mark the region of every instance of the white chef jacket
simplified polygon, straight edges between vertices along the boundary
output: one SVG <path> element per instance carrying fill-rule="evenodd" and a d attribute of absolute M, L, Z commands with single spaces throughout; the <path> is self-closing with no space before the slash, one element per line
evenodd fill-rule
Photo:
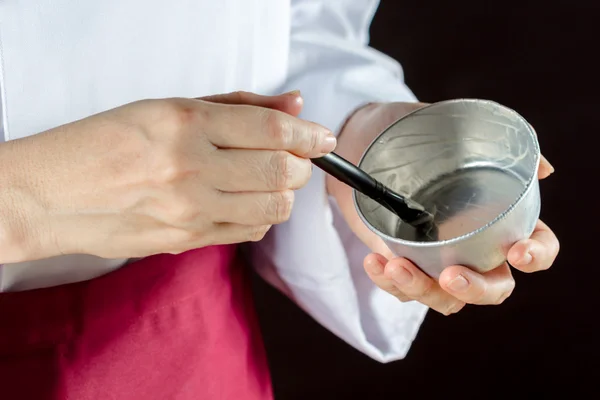
<path fill-rule="evenodd" d="M 191 97 L 242 90 L 269 95 L 300 88 L 306 101 L 301 116 L 337 131 L 350 113 L 363 104 L 374 101 L 416 101 L 415 97 L 405 85 L 400 64 L 368 46 L 368 29 L 379 2 L 375 0 L 1 0 L 0 5 L 0 85 L 3 140 L 19 139 L 133 101 L 146 98 Z M 363 272 L 362 261 L 368 250 L 348 229 L 332 198 L 327 197 L 324 174 L 315 168 L 307 186 L 297 192 L 294 209 L 289 221 L 273 228 L 263 241 L 252 245 L 254 264 L 261 274 L 286 293 L 321 324 L 348 343 L 374 359 L 385 362 L 404 358 L 428 308 L 415 302 L 403 303 L 376 287 Z M 69 255 L 49 259 L 1 266 L 0 291 L 17 291 L 91 279 L 121 267 L 128 260 L 110 260 L 84 255 Z"/>

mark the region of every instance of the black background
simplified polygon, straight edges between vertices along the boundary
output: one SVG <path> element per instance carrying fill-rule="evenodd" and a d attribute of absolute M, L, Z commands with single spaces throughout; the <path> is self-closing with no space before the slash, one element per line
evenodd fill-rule
<path fill-rule="evenodd" d="M 573 396 L 586 389 L 590 398 L 598 396 L 596 383 L 600 381 L 599 279 L 600 267 L 596 255 L 600 245 L 598 230 L 598 180 L 600 115 L 598 96 L 600 64 L 596 59 L 600 50 L 600 2 L 591 0 L 563 2 L 522 1 L 518 3 L 474 1 L 442 1 L 414 2 L 383 0 L 371 28 L 371 45 L 402 62 L 407 83 L 421 101 L 430 102 L 462 97 L 492 99 L 517 110 L 536 128 L 544 154 L 556 168 L 556 172 L 542 184 L 542 217 L 555 231 L 561 242 L 561 254 L 550 271 L 528 275 L 515 272 L 517 286 L 513 295 L 501 306 L 471 306 L 448 318 L 430 311 L 406 359 L 388 364 L 379 364 L 351 348 L 316 323 L 287 299 L 258 279 L 254 279 L 255 294 L 271 368 L 276 399 L 294 399 L 483 398 L 503 397 L 507 394 Z"/>

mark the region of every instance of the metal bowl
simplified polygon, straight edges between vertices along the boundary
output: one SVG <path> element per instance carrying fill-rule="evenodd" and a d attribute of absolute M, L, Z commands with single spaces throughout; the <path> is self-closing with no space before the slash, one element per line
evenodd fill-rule
<path fill-rule="evenodd" d="M 540 159 L 540 149 L 535 132 L 529 123 L 515 111 L 491 101 L 474 99 L 457 99 L 432 104 L 408 114 L 391 125 L 370 144 L 359 162 L 359 167 L 394 190 L 422 204 L 435 215 L 436 235 L 417 234 L 416 230 L 366 196 L 354 191 L 354 202 L 359 215 L 365 224 L 383 240 L 396 255 L 408 258 L 430 276 L 437 279 L 445 267 L 460 264 L 482 273 L 491 270 L 505 262 L 509 248 L 516 242 L 531 235 L 539 217 L 541 205 L 537 172 Z"/>

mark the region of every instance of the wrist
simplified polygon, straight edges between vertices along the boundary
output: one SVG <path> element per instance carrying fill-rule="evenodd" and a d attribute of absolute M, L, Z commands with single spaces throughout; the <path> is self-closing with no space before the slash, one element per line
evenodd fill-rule
<path fill-rule="evenodd" d="M 0 205 L 0 263 L 10 263 L 26 261 L 42 258 L 46 256 L 41 249 L 49 247 L 43 243 L 49 239 L 45 215 L 45 211 L 37 193 L 44 190 L 39 178 L 44 169 L 44 163 L 30 153 L 30 139 L 21 139 L 0 144 Z"/>
<path fill-rule="evenodd" d="M 335 150 L 336 153 L 352 163 L 357 165 L 363 152 L 370 143 L 369 138 L 370 136 L 366 134 L 366 128 L 370 123 L 370 121 L 377 121 L 377 117 L 385 103 L 380 103 L 372 102 L 364 105 L 351 112 L 342 125 L 337 135 L 337 146 Z M 329 175 L 326 175 L 325 183 L 327 195 L 336 197 L 340 189 L 344 192 L 346 185 Z"/>
<path fill-rule="evenodd" d="M 368 113 L 373 110 L 377 108 L 380 103 L 371 102 L 361 105 L 363 106 L 358 107 L 349 113 L 341 125 L 337 133 L 337 138 L 340 138 L 351 121 L 356 118 L 361 118 L 361 115 Z"/>

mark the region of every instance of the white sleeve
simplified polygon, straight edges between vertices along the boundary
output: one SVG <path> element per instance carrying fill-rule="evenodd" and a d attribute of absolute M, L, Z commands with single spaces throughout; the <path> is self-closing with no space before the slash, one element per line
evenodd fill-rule
<path fill-rule="evenodd" d="M 273 228 L 263 241 L 254 246 L 255 266 L 260 274 L 287 294 L 318 322 L 352 346 L 376 360 L 386 362 L 404 358 L 427 312 L 427 308 L 417 302 L 403 303 L 375 286 L 363 271 L 362 261 L 369 251 L 350 231 L 332 198 L 328 198 L 325 188 L 325 175 L 315 167 L 310 183 L 297 192 L 293 213 L 289 221 Z M 289 76 L 285 90 L 300 89 L 306 102 L 301 117 L 321 124 L 337 131 L 346 119 L 358 106 L 374 101 L 417 101 L 403 82 L 401 66 L 394 60 L 368 46 L 370 23 L 379 3 L 377 0 L 292 0 Z"/>

